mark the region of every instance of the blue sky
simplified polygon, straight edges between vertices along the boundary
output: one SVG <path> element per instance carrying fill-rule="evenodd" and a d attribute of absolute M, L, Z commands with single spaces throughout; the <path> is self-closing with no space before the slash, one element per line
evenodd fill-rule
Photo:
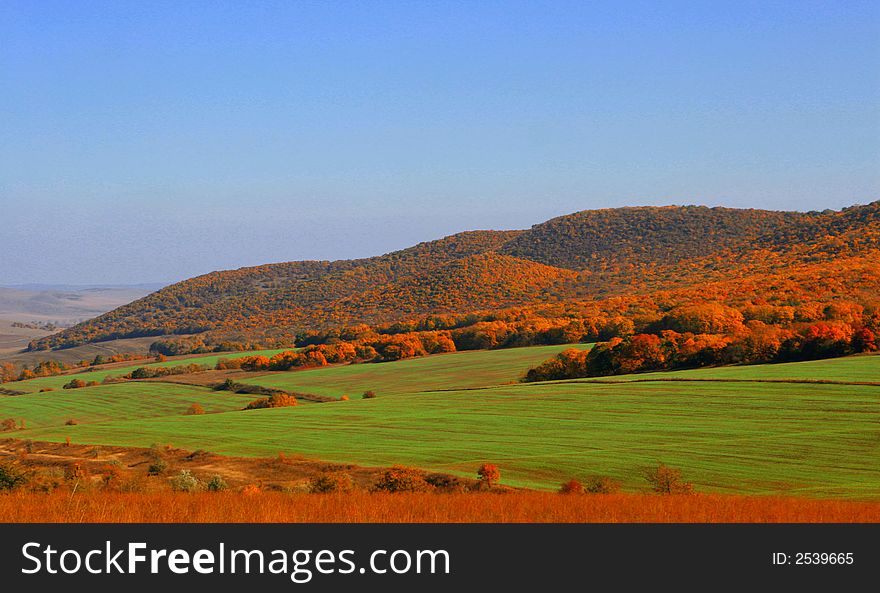
<path fill-rule="evenodd" d="M 576 210 L 628 205 L 689 203 L 802 210 L 835 208 L 880 199 L 880 2 L 379 2 L 1 2 L 0 13 L 0 283 L 125 283 L 175 280 L 218 269 L 297 259 L 333 259 L 374 255 L 469 228 L 520 228 Z"/>

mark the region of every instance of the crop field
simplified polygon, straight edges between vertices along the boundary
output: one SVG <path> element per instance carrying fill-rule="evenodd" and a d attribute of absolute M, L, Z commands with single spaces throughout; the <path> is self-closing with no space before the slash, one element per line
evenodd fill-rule
<path fill-rule="evenodd" d="M 18 421 L 24 420 L 27 427 L 36 428 L 61 427 L 68 420 L 75 419 L 80 424 L 66 428 L 75 429 L 89 424 L 182 415 L 192 403 L 201 405 L 207 413 L 235 410 L 239 410 L 257 396 L 233 394 L 226 391 L 218 392 L 198 387 L 152 382 L 127 382 L 56 392 L 0 397 L 0 419 L 12 418 Z M 17 436 L 28 431 L 17 431 L 13 433 L 0 433 L 0 436 Z"/>
<path fill-rule="evenodd" d="M 279 373 L 248 378 L 246 382 L 292 391 L 297 391 L 337 397 L 347 395 L 354 399 L 360 397 L 364 391 L 371 390 L 382 396 L 419 393 L 425 391 L 479 388 L 517 382 L 527 369 L 568 348 L 590 348 L 588 344 L 559 345 L 495 350 L 468 351 L 402 360 L 392 363 L 351 365 L 307 370 L 290 373 Z"/>
<path fill-rule="evenodd" d="M 880 382 L 880 355 L 870 354 L 823 360 L 786 363 L 716 367 L 662 372 L 643 373 L 636 375 L 624 375 L 612 377 L 602 377 L 601 381 L 614 380 L 626 381 L 654 379 L 672 379 L 771 380 L 835 381 L 844 382 Z"/>
<path fill-rule="evenodd" d="M 257 351 L 225 353 L 175 359 L 170 359 L 164 362 L 152 362 L 148 359 L 133 361 L 129 364 L 93 370 L 85 369 L 81 372 L 47 377 L 42 377 L 24 381 L 10 382 L 2 385 L 6 389 L 31 393 L 38 392 L 42 388 L 60 389 L 73 378 L 78 378 L 88 381 L 101 381 L 108 376 L 121 376 L 138 367 L 169 367 L 181 365 L 196 364 L 205 365 L 212 369 L 221 358 L 234 359 L 254 355 L 261 355 L 270 356 L 288 349 L 274 349 Z"/>
<path fill-rule="evenodd" d="M 698 490 L 729 493 L 872 499 L 880 497 L 880 387 L 871 385 L 702 381 L 686 382 L 592 383 L 581 380 L 547 383 L 511 384 L 527 366 L 543 360 L 564 346 L 443 355 L 391 363 L 343 366 L 254 377 L 255 383 L 331 395 L 350 393 L 352 400 L 289 408 L 183 416 L 178 405 L 165 414 L 117 416 L 110 412 L 106 421 L 70 426 L 35 423 L 15 437 L 60 441 L 69 436 L 74 442 L 142 446 L 163 442 L 230 455 L 273 456 L 280 452 L 335 462 L 379 466 L 401 463 L 469 477 L 483 461 L 500 465 L 503 484 L 554 490 L 566 478 L 606 475 L 620 480 L 626 490 L 644 489 L 643 469 L 660 461 L 679 468 Z M 877 356 L 771 366 L 773 373 L 782 378 L 830 379 L 853 375 L 862 381 L 880 360 Z M 766 371 L 760 366 L 685 372 L 753 375 Z M 132 398 L 145 399 L 137 390 L 162 384 L 131 383 Z M 0 404 L 44 397 L 51 394 L 7 397 Z M 363 401 L 358 395 L 369 388 L 379 397 Z M 206 393 L 207 400 L 229 396 Z"/>

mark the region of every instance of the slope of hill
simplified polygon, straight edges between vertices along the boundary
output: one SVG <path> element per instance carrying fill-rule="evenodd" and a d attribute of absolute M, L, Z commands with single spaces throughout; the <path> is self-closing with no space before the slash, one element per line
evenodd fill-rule
<path fill-rule="evenodd" d="M 165 288 L 142 299 L 32 344 L 33 349 L 56 348 L 118 338 L 208 332 L 300 331 L 356 323 L 386 323 L 440 313 L 468 313 L 499 308 L 620 296 L 649 295 L 672 290 L 700 290 L 712 284 L 719 293 L 736 292 L 740 283 L 754 287 L 754 295 L 772 290 L 762 278 L 798 272 L 799 277 L 833 277 L 843 271 L 839 265 L 844 259 L 859 263 L 872 286 L 880 268 L 880 202 L 834 211 L 803 213 L 686 206 L 626 208 L 586 211 L 556 218 L 523 231 L 476 231 L 462 233 L 381 256 L 361 260 L 289 262 L 207 274 Z M 845 285 L 828 294 L 830 298 L 846 298 L 848 289 Z M 815 266 L 805 273 L 803 266 Z"/>
<path fill-rule="evenodd" d="M 600 271 L 608 266 L 622 263 L 629 265 L 675 263 L 686 259 L 703 257 L 729 248 L 740 249 L 758 238 L 779 228 L 786 228 L 818 216 L 809 214 L 690 206 L 679 207 L 669 206 L 590 210 L 559 217 L 534 226 L 501 247 L 504 253 L 554 266 L 578 270 Z"/>

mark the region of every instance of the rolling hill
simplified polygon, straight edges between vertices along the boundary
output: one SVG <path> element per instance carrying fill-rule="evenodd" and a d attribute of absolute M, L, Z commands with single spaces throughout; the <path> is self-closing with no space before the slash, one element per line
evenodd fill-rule
<path fill-rule="evenodd" d="M 868 296 L 880 286 L 880 201 L 835 211 L 801 213 L 690 206 L 648 207 L 590 210 L 559 217 L 522 231 L 470 231 L 377 257 L 356 260 L 287 262 L 212 273 L 174 284 L 122 307 L 31 344 L 31 349 L 63 348 L 111 339 L 206 332 L 223 333 L 296 332 L 359 323 L 389 323 L 438 313 L 463 314 L 511 307 L 628 297 L 669 299 L 670 291 L 703 291 L 721 300 L 749 285 L 751 299 L 760 302 L 791 282 L 818 283 L 816 297 L 831 300 L 852 297 L 851 289 Z M 851 288 L 833 281 L 852 270 L 859 270 Z"/>

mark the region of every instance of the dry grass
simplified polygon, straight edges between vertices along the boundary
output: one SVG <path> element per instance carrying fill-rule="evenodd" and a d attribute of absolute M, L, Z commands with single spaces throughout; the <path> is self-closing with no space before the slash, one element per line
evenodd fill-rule
<path fill-rule="evenodd" d="M 655 522 L 661 523 L 804 522 L 838 522 L 845 523 L 880 522 L 880 503 L 793 498 L 704 495 L 665 496 L 636 494 L 576 495 L 530 492 L 443 494 L 386 494 L 359 492 L 340 494 L 289 494 L 277 492 L 243 493 L 239 492 L 201 493 L 124 493 L 96 491 L 74 494 L 60 490 L 46 494 L 19 491 L 0 495 L 0 522 L 148 522 L 171 523 L 257 522 L 424 523 L 497 522 L 600 523 Z"/>

